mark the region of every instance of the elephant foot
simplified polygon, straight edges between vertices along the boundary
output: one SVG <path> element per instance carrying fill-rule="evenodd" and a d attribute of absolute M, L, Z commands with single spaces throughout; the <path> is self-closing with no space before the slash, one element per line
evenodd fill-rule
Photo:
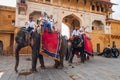
<path fill-rule="evenodd" d="M 54 69 L 55 67 L 57 70 L 58 66 L 59 65 L 54 65 Z"/>
<path fill-rule="evenodd" d="M 40 65 L 41 69 L 46 69 L 46 67 L 45 66 L 41 66 Z"/>
<path fill-rule="evenodd" d="M 59 68 L 60 69 L 61 69 L 65 66 L 61 65 L 57 67 Z"/>
<path fill-rule="evenodd" d="M 72 64 L 72 61 L 69 61 L 69 64 Z"/>
<path fill-rule="evenodd" d="M 81 63 L 85 63 L 84 59 L 83 61 L 82 59 Z"/>
<path fill-rule="evenodd" d="M 55 61 L 54 68 L 58 68 L 60 64 L 58 61 Z"/>
<path fill-rule="evenodd" d="M 69 63 L 69 66 L 72 66 L 72 63 Z"/>
<path fill-rule="evenodd" d="M 37 69 L 32 69 L 29 71 L 33 72 L 31 73 L 38 72 Z"/>
<path fill-rule="evenodd" d="M 54 68 L 58 68 L 60 64 L 58 63 L 54 65 Z"/>
<path fill-rule="evenodd" d="M 88 55 L 87 58 L 88 61 L 90 59 Z"/>
<path fill-rule="evenodd" d="M 94 58 L 94 55 L 90 56 L 93 58 Z"/>
<path fill-rule="evenodd" d="M 85 61 L 85 59 L 81 58 L 81 63 L 84 63 Z"/>
<path fill-rule="evenodd" d="M 15 72 L 18 73 L 18 71 L 15 67 Z"/>

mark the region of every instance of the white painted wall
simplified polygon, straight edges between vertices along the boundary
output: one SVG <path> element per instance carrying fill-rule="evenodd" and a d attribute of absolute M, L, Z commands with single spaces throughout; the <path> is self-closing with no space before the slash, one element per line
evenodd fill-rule
<path fill-rule="evenodd" d="M 89 27 L 86 29 L 86 31 L 91 32 L 92 32 L 92 23 L 94 20 L 98 20 L 102 21 L 104 25 L 106 26 L 105 17 L 104 15 L 97 14 L 85 12 L 83 11 L 78 11 L 71 9 L 64 8 L 50 5 L 43 4 L 31 2 L 27 1 L 28 8 L 27 10 L 27 14 L 25 15 L 18 15 L 18 6 L 16 9 L 16 26 L 20 27 L 25 26 L 25 23 L 28 19 L 29 18 L 29 14 L 33 12 L 34 11 L 44 11 L 49 15 L 51 15 L 52 14 L 56 22 L 57 20 L 58 22 L 57 26 L 59 30 L 61 30 L 62 22 L 63 18 L 69 15 L 73 14 L 77 17 L 80 22 L 81 26 L 85 26 Z M 107 28 L 107 31 L 105 26 L 104 28 L 105 33 L 111 32 L 110 31 L 109 32 Z"/>

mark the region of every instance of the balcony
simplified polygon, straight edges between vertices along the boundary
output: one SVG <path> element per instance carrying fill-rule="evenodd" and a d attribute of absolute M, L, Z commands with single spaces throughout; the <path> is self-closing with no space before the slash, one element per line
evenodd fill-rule
<path fill-rule="evenodd" d="M 103 1 L 110 2 L 110 0 L 101 0 Z"/>
<path fill-rule="evenodd" d="M 27 5 L 28 4 L 19 2 L 18 1 L 17 6 L 25 9 L 26 11 L 27 9 Z"/>

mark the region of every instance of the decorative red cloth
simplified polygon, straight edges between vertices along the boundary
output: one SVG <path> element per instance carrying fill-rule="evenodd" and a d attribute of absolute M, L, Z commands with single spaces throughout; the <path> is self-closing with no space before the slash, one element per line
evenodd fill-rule
<path fill-rule="evenodd" d="M 53 57 L 54 58 L 58 58 L 59 57 L 59 53 L 60 41 L 60 37 L 59 33 L 55 32 L 53 32 L 49 33 L 47 28 L 46 32 L 43 32 L 42 35 L 42 45 L 45 53 L 49 56 Z"/>
<path fill-rule="evenodd" d="M 92 43 L 90 39 L 88 39 L 86 32 L 84 35 L 84 50 L 87 54 L 92 55 L 93 55 L 92 47 Z"/>

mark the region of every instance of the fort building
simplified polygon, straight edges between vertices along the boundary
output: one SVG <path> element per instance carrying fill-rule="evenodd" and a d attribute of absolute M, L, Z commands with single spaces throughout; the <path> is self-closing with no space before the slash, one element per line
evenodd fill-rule
<path fill-rule="evenodd" d="M 111 3 L 110 0 L 17 0 L 16 15 L 16 26 L 21 27 L 25 26 L 25 22 L 28 21 L 29 17 L 30 16 L 34 16 L 34 20 L 37 21 L 41 15 L 41 12 L 44 12 L 48 14 L 49 15 L 53 15 L 55 21 L 58 21 L 57 27 L 62 34 L 67 36 L 69 38 L 71 35 L 72 30 L 73 32 L 74 27 L 79 27 L 83 26 L 87 27 L 86 30 L 90 35 L 92 39 L 93 45 L 93 51 L 96 52 L 102 52 L 105 46 L 106 47 L 109 43 L 110 45 L 111 33 L 111 25 L 108 19 L 111 18 L 111 14 L 113 13 L 112 8 L 112 7 L 114 4 L 115 3 Z"/>
<path fill-rule="evenodd" d="M 13 52 L 13 48 L 14 38 L 14 31 L 15 27 L 14 29 L 15 21 L 15 11 L 16 11 L 15 7 L 11 7 L 5 6 L 0 5 L 0 53 L 6 53 Z"/>
<path fill-rule="evenodd" d="M 119 44 L 120 38 L 119 31 L 120 21 L 112 19 L 112 15 L 113 11 L 112 10 L 112 6 L 116 4 L 110 2 L 110 0 L 17 0 L 16 4 L 16 13 L 15 10 L 7 10 L 4 8 L 5 10 L 3 10 L 4 14 L 3 12 L 4 15 L 6 10 L 6 13 L 6 20 L 10 20 L 9 23 L 9 28 L 5 28 L 7 29 L 7 32 L 3 31 L 0 34 L 0 44 L 5 45 L 3 44 L 7 42 L 2 42 L 4 41 L 8 41 L 8 44 L 5 44 L 6 45 L 2 47 L 5 49 L 7 49 L 10 45 L 14 43 L 14 41 L 13 39 L 17 32 L 20 27 L 25 27 L 25 22 L 28 21 L 29 17 L 32 16 L 34 17 L 34 21 L 37 21 L 40 17 L 42 12 L 44 12 L 48 15 L 53 15 L 54 19 L 54 20 L 58 22 L 58 24 L 56 25 L 58 29 L 62 34 L 62 35 L 66 35 L 69 39 L 74 28 L 75 27 L 79 27 L 83 26 L 87 27 L 86 30 L 90 35 L 92 40 L 93 50 L 95 52 L 102 52 L 105 47 L 109 44 L 110 44 L 111 48 L 114 44 L 118 47 L 116 48 L 120 48 Z M 27 48 L 21 49 L 22 53 L 29 53 L 31 52 L 29 47 L 25 47 Z M 4 27 L 0 29 L 4 30 L 5 27 L 1 26 L 2 23 L 2 25 L 6 23 L 7 23 L 6 21 L 2 20 L 1 19 L 5 19 L 5 18 L 0 18 L 0 19 L 2 21 L 4 21 L 0 23 L 0 27 Z M 10 35 L 4 40 L 3 41 L 3 37 L 1 35 L 5 34 L 3 35 Z M 9 18 L 10 16 L 8 13 L 12 12 L 11 13 L 13 12 L 14 17 Z M 14 24 L 15 21 L 15 26 L 17 27 L 19 27 L 14 30 L 12 23 Z M 16 18 L 15 16 L 16 14 Z"/>

